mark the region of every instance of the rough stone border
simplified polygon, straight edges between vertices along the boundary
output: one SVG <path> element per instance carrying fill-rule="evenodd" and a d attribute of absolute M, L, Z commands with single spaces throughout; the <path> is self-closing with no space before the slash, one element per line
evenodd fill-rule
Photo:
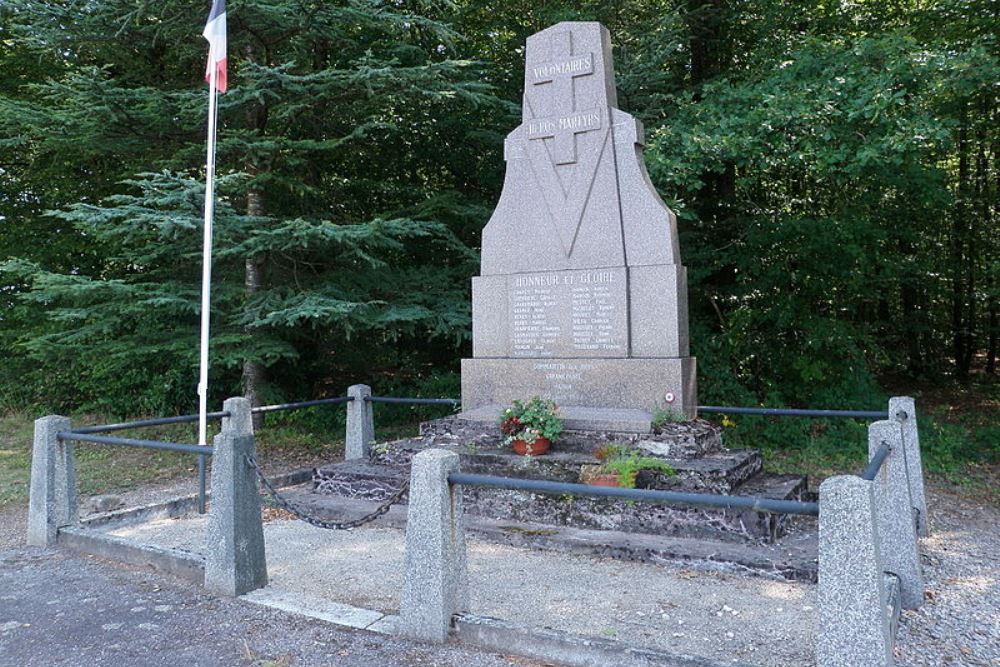
<path fill-rule="evenodd" d="M 198 494 L 189 494 L 166 501 L 95 514 L 81 519 L 80 523 L 81 527 L 94 528 L 113 525 L 125 525 L 167 518 L 182 518 L 197 512 Z M 277 489 L 307 483 L 312 477 L 312 468 L 306 468 L 274 476 L 269 478 Z M 206 496 L 211 501 L 211 492 L 207 491 Z"/>
<path fill-rule="evenodd" d="M 620 641 L 576 634 L 548 628 L 528 628 L 497 619 L 470 614 L 457 614 L 454 619 L 454 635 L 457 639 L 491 650 L 554 662 L 571 667 L 593 667 L 597 665 L 613 665 L 617 667 L 753 667 L 747 663 L 734 661 L 721 661 L 652 649 L 637 648 Z"/>
<path fill-rule="evenodd" d="M 107 559 L 150 568 L 202 585 L 204 581 L 204 562 L 200 555 L 185 551 L 148 545 L 129 539 L 111 535 L 97 530 L 73 526 L 60 529 L 57 542 L 59 546 Z"/>

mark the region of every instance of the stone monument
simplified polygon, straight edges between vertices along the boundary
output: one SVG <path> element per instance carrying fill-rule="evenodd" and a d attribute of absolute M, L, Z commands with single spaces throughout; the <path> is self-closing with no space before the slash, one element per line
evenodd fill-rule
<path fill-rule="evenodd" d="M 506 140 L 507 175 L 501 199 L 483 234 L 481 275 L 473 279 L 473 358 L 462 360 L 462 413 L 422 423 L 419 436 L 379 443 L 365 454 L 364 445 L 374 434 L 371 409 L 353 411 L 348 460 L 314 470 L 313 491 L 301 494 L 300 503 L 331 518 L 369 510 L 393 495 L 409 478 L 414 457 L 432 448 L 457 454 L 461 472 L 582 484 L 600 463 L 596 452 L 608 442 L 667 463 L 674 473 L 644 471 L 634 479 L 639 488 L 798 500 L 808 491 L 805 477 L 765 472 L 759 451 L 725 449 L 720 426 L 698 419 L 651 424 L 656 409 L 695 418 L 695 363 L 688 351 L 685 268 L 680 264 L 675 217 L 657 196 L 643 168 L 641 124 L 617 108 L 608 33 L 599 23 L 560 23 L 527 39 L 523 122 Z M 669 506 L 604 498 L 562 497 L 508 488 L 461 486 L 462 501 L 468 525 L 487 539 L 523 546 L 553 548 L 654 562 L 679 559 L 689 564 L 736 563 L 741 571 L 756 570 L 789 578 L 815 579 L 815 557 L 794 545 L 761 552 L 747 545 L 775 542 L 797 527 L 785 516 L 751 510 Z M 545 456 L 517 456 L 498 429 L 498 413 L 513 400 L 537 395 L 556 400 L 568 427 Z M 359 398 L 371 393 L 369 387 L 354 387 L 348 392 Z"/>
<path fill-rule="evenodd" d="M 675 215 L 661 201 L 650 181 L 642 158 L 643 130 L 640 122 L 617 107 L 609 31 L 596 22 L 561 22 L 527 39 L 522 122 L 505 140 L 506 177 L 499 202 L 482 235 L 481 275 L 473 278 L 473 358 L 462 360 L 462 418 L 492 422 L 511 401 L 537 395 L 557 401 L 569 428 L 646 432 L 657 409 L 693 419 L 696 411 L 696 368 L 688 346 L 686 268 L 681 264 Z"/>

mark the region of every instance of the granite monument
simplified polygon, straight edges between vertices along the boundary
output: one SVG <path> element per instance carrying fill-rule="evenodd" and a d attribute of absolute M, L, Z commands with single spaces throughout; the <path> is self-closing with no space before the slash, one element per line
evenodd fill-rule
<path fill-rule="evenodd" d="M 527 39 L 522 123 L 505 138 L 506 176 L 500 200 L 482 235 L 481 275 L 473 278 L 473 357 L 462 361 L 462 399 L 465 419 L 492 420 L 513 400 L 538 395 L 557 401 L 569 428 L 648 432 L 654 411 L 665 410 L 687 418 L 696 416 L 696 368 L 688 346 L 686 269 L 681 263 L 675 216 L 659 198 L 647 175 L 642 155 L 644 139 L 641 122 L 618 108 L 609 33 L 600 23 L 564 21 Z"/>

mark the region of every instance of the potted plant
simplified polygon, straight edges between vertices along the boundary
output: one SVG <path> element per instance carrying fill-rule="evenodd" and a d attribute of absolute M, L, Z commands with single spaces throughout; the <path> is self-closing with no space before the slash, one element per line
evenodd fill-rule
<path fill-rule="evenodd" d="M 501 416 L 500 427 L 501 433 L 505 436 L 503 444 L 512 446 L 515 452 L 521 455 L 539 455 L 545 453 L 563 429 L 563 422 L 557 413 L 558 408 L 554 402 L 534 396 L 525 402 L 515 400 L 509 408 L 505 409 Z"/>
<path fill-rule="evenodd" d="M 585 482 L 591 485 L 630 488 L 635 488 L 637 475 L 642 471 L 659 472 L 668 475 L 675 475 L 675 470 L 667 463 L 661 459 L 649 456 L 643 456 L 637 451 L 626 446 L 610 443 L 601 446 L 595 453 L 595 457 L 602 462 L 587 471 Z"/>

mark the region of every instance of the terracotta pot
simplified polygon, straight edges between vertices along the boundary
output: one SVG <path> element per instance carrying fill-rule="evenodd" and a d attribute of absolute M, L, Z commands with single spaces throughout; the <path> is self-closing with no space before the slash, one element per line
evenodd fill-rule
<path fill-rule="evenodd" d="M 619 487 L 619 475 L 615 473 L 608 474 L 598 474 L 594 475 L 588 480 L 588 484 L 596 486 L 609 487 Z"/>
<path fill-rule="evenodd" d="M 601 473 L 592 476 L 587 482 L 588 484 L 597 486 L 612 487 L 621 487 L 621 476 L 616 473 Z M 633 487 L 634 485 L 634 478 L 633 476 Z"/>
<path fill-rule="evenodd" d="M 520 455 L 526 455 L 535 456 L 543 454 L 550 448 L 551 442 L 547 438 L 538 437 L 530 444 L 523 440 L 518 439 L 513 441 L 512 445 L 515 452 Z"/>

